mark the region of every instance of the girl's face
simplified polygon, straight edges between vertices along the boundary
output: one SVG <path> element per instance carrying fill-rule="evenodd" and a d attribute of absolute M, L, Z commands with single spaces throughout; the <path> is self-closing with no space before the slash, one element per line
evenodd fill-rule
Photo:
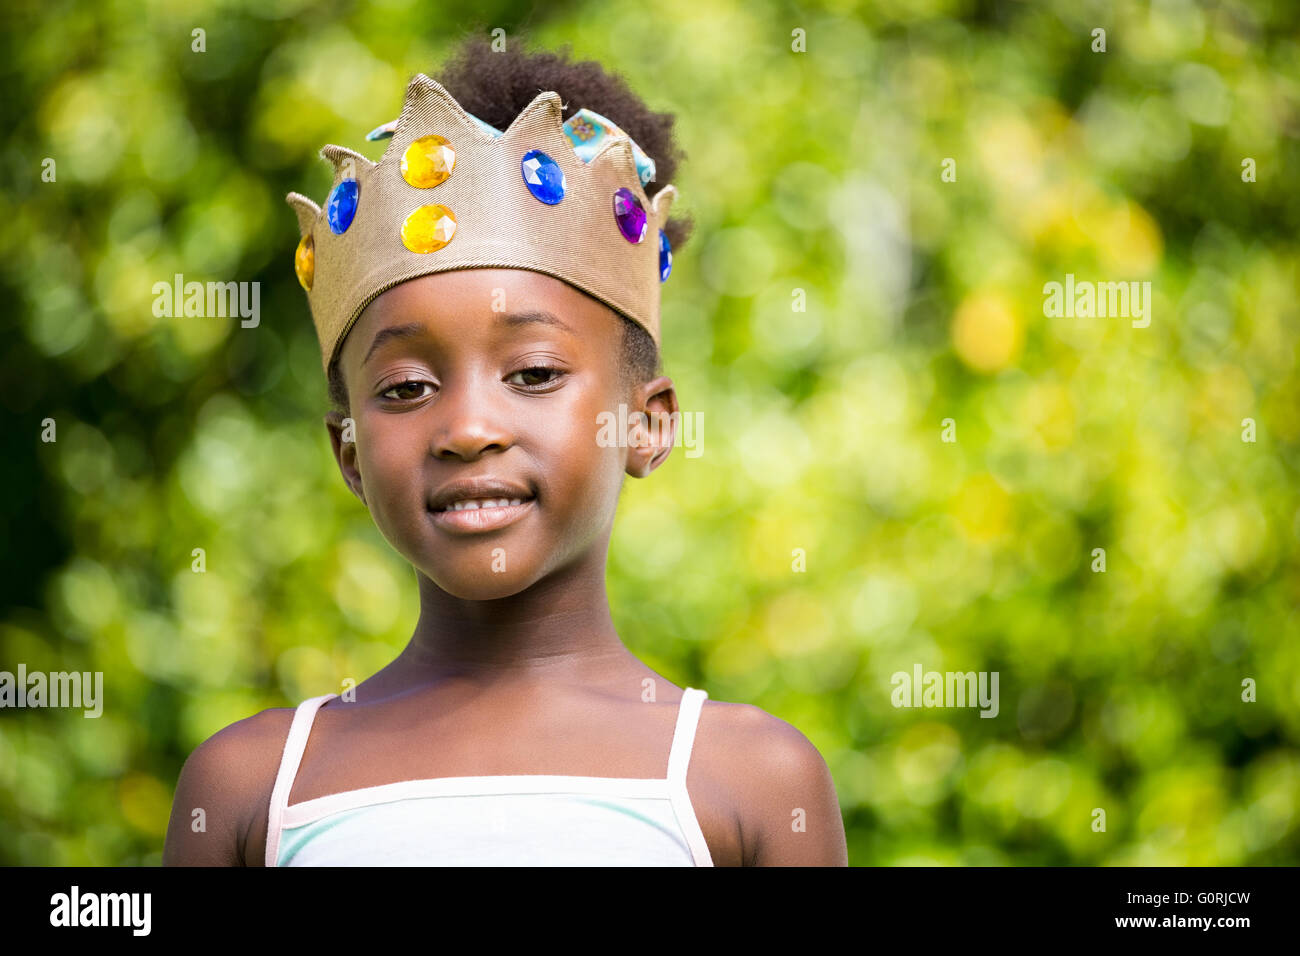
<path fill-rule="evenodd" d="M 350 330 L 339 358 L 349 394 L 355 444 L 342 442 L 343 417 L 333 412 L 327 419 L 337 460 L 350 487 L 367 506 L 382 535 L 423 574 L 449 595 L 480 601 L 512 595 L 600 548 L 602 562 L 624 473 L 645 476 L 671 451 L 672 431 L 653 444 L 643 427 L 625 424 L 635 411 L 668 415 L 678 409 L 670 380 L 662 377 L 629 389 L 620 382 L 623 321 L 604 305 L 562 281 L 539 273 L 513 269 L 468 269 L 404 281 L 373 300 Z M 459 511 L 455 499 L 474 499 L 480 508 Z"/>

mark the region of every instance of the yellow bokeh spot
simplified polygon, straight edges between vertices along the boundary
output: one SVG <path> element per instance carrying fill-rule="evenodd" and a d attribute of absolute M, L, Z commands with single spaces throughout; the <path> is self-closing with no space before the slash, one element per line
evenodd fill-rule
<path fill-rule="evenodd" d="M 1113 205 L 1104 216 L 1102 228 L 1097 244 L 1098 261 L 1107 272 L 1123 278 L 1140 275 L 1148 275 L 1157 268 L 1163 253 L 1163 238 L 1157 223 L 1139 204 L 1128 201 Z"/>
<path fill-rule="evenodd" d="M 1099 268 L 1107 273 L 1106 279 L 1130 279 L 1153 272 L 1158 266 L 1163 254 L 1163 236 L 1157 223 L 1142 206 L 1125 198 L 1114 198 L 1090 182 L 1079 182 L 1072 185 L 1069 193 L 1072 218 L 1094 253 Z"/>
<path fill-rule="evenodd" d="M 1242 420 L 1247 417 L 1256 417 L 1258 427 L 1257 401 L 1254 388 L 1248 375 L 1240 367 L 1229 364 L 1221 364 L 1203 375 L 1198 382 L 1195 391 L 1188 401 L 1193 420 L 1203 428 L 1217 433 L 1232 429 L 1240 429 Z"/>
<path fill-rule="evenodd" d="M 1093 240 L 1089 233 L 1090 223 L 1081 220 L 1076 211 L 1080 206 L 1087 208 L 1094 198 L 1101 195 L 1091 184 L 1063 181 L 1047 186 L 1036 194 L 1034 201 L 1025 205 L 1022 232 L 1046 250 L 1063 257 L 1073 257 L 1092 245 Z"/>
<path fill-rule="evenodd" d="M 834 636 L 834 622 L 823 601 L 813 595 L 791 590 L 774 598 L 765 609 L 763 633 L 767 647 L 779 657 L 792 657 L 817 651 L 831 642 Z"/>
<path fill-rule="evenodd" d="M 966 481 L 953 500 L 952 513 L 968 538 L 974 541 L 989 541 L 1006 533 L 1009 529 L 1012 510 L 1010 496 L 990 474 L 977 475 Z"/>
<path fill-rule="evenodd" d="M 958 308 L 952 323 L 952 339 L 954 349 L 963 362 L 975 370 L 988 373 L 995 372 L 1012 363 L 1019 355 L 1023 342 L 1022 322 L 1013 304 L 1001 292 L 981 291 L 968 296 Z"/>
<path fill-rule="evenodd" d="M 1043 145 L 1038 132 L 1024 117 L 1014 113 L 1004 113 L 988 119 L 976 144 L 986 175 L 1004 188 L 1021 195 L 1028 189 L 1033 189 L 1042 177 Z"/>
<path fill-rule="evenodd" d="M 1076 411 L 1068 390 L 1057 382 L 1043 382 L 1032 385 L 1026 392 L 1022 413 L 1033 428 L 1037 438 L 1045 450 L 1056 451 L 1073 444 L 1076 427 Z"/>
<path fill-rule="evenodd" d="M 119 799 L 123 815 L 128 822 L 139 831 L 156 836 L 163 836 L 166 832 L 171 806 L 170 794 L 161 782 L 148 774 L 132 773 L 124 777 L 119 785 Z"/>

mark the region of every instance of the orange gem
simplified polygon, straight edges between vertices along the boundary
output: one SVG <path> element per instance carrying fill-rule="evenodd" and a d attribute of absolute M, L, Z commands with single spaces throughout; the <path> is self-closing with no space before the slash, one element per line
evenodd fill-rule
<path fill-rule="evenodd" d="M 310 233 L 302 237 L 295 253 L 295 269 L 298 279 L 304 290 L 311 292 L 314 276 L 314 241 Z"/>
<path fill-rule="evenodd" d="M 446 138 L 438 135 L 428 135 L 417 139 L 405 150 L 401 162 L 401 172 L 404 179 L 411 185 L 421 188 L 430 188 L 443 182 L 451 175 L 455 161 L 455 152 Z"/>
<path fill-rule="evenodd" d="M 408 215 L 402 226 L 401 234 L 404 245 L 410 250 L 417 253 L 426 253 L 438 250 L 448 244 L 454 236 L 457 227 L 455 217 L 449 208 L 440 204 L 432 204 L 419 207 Z"/>

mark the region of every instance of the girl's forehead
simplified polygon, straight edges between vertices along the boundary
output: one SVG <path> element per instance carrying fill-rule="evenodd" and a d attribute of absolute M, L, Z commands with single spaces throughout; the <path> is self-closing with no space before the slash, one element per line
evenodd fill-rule
<path fill-rule="evenodd" d="M 617 315 L 603 303 L 559 279 L 539 272 L 509 268 L 477 268 L 449 271 L 410 279 L 382 293 L 367 306 L 348 334 L 345 348 L 357 354 L 362 362 L 371 348 L 371 341 L 388 329 L 403 327 L 409 337 L 416 333 L 410 326 L 421 326 L 429 332 L 452 332 L 458 334 L 467 330 L 467 323 L 474 322 L 477 329 L 507 333 L 542 326 L 589 348 L 603 342 L 605 334 L 622 328 Z"/>
<path fill-rule="evenodd" d="M 603 304 L 564 281 L 540 272 L 510 268 L 476 268 L 442 272 L 415 278 L 402 282 L 378 296 L 363 313 L 384 313 L 413 307 L 424 313 L 482 311 L 486 313 L 542 308 L 569 313 L 585 313 L 597 317 L 608 310 Z"/>

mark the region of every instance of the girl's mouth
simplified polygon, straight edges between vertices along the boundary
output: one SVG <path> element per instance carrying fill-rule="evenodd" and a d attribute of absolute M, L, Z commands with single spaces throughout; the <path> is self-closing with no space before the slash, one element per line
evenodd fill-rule
<path fill-rule="evenodd" d="M 470 534 L 495 530 L 508 526 L 523 517 L 534 506 L 535 498 L 480 498 L 457 500 L 443 510 L 430 510 L 434 523 L 442 529 L 453 533 Z"/>

